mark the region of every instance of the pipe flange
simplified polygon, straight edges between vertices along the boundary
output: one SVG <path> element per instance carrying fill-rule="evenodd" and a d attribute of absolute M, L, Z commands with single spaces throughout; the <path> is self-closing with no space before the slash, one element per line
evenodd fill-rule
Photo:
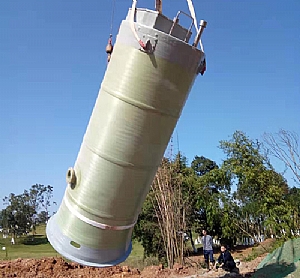
<path fill-rule="evenodd" d="M 75 171 L 71 166 L 70 168 L 68 168 L 66 176 L 66 180 L 68 185 L 70 185 L 71 188 L 74 189 L 76 184 L 77 180 L 76 176 Z"/>

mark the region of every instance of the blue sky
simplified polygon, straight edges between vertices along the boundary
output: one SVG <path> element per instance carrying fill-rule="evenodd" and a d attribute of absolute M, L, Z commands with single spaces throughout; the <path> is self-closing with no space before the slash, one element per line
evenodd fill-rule
<path fill-rule="evenodd" d="M 0 4 L 0 178 L 0 199 L 12 192 L 18 194 L 36 183 L 54 186 L 54 200 L 60 203 L 65 189 L 65 174 L 68 167 L 74 164 L 106 67 L 106 57 L 105 48 L 110 31 L 112 0 L 66 1 L 50 0 L 2 0 Z M 300 0 L 282 1 L 234 0 L 198 0 L 194 2 L 198 21 L 203 18 L 209 23 L 203 35 L 203 43 L 207 58 L 207 71 L 204 76 L 198 76 L 174 133 L 174 149 L 177 145 L 190 162 L 195 155 L 204 155 L 220 164 L 225 157 L 218 147 L 219 141 L 229 139 L 235 130 L 243 130 L 251 139 L 261 139 L 264 132 L 276 132 L 281 128 L 294 131 L 300 135 L 299 115 L 300 111 Z M 163 0 L 163 10 L 165 15 L 173 19 L 178 10 L 189 11 L 185 0 Z M 116 0 L 113 34 L 116 35 L 120 22 L 126 15 L 131 4 L 129 0 Z M 153 8 L 155 0 L 138 1 L 138 7 Z M 278 171 L 283 171 L 283 166 L 275 161 L 274 165 Z M 291 176 L 287 175 L 288 182 L 292 185 Z"/>

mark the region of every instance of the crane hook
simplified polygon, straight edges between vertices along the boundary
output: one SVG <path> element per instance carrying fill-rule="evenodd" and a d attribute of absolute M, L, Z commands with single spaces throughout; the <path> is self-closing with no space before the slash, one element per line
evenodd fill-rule
<path fill-rule="evenodd" d="M 107 62 L 109 62 L 111 58 L 111 55 L 113 51 L 112 36 L 111 34 L 108 40 L 108 42 L 106 48 L 107 58 Z"/>

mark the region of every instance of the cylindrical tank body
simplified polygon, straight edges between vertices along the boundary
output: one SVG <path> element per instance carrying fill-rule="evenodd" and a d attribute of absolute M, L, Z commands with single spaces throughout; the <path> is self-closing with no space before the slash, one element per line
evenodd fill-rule
<path fill-rule="evenodd" d="M 171 26 L 174 22 L 155 12 L 143 9 L 137 9 L 134 27 L 141 39 L 146 45 L 146 50 L 141 48 L 130 25 L 129 16 L 122 22 L 108 67 L 106 72 L 74 167 L 75 176 L 71 185 L 67 187 L 62 203 L 57 213 L 51 217 L 47 226 L 47 236 L 53 247 L 66 258 L 85 265 L 101 267 L 117 264 L 125 260 L 131 251 L 131 234 L 153 179 L 196 76 L 204 53 L 187 43 L 190 33 L 179 25 Z M 172 27 L 172 35 L 168 34 Z"/>

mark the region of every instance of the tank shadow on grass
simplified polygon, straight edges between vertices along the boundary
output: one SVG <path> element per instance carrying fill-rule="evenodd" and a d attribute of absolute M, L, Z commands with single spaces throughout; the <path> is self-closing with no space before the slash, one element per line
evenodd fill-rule
<path fill-rule="evenodd" d="M 36 236 L 28 235 L 30 236 L 26 236 L 24 239 L 23 238 L 21 243 L 25 245 L 38 245 L 47 244 L 48 242 L 48 240 L 46 236 L 44 235 L 34 235 Z"/>

